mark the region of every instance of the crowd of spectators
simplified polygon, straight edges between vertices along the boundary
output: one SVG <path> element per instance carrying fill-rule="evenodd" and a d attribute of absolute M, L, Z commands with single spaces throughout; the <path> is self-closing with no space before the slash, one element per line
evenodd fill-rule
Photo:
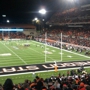
<path fill-rule="evenodd" d="M 48 30 L 46 31 L 47 33 L 47 39 L 56 40 L 57 41 L 61 41 L 61 32 L 62 34 L 62 42 L 73 44 L 83 46 L 90 47 L 90 42 L 89 44 L 90 40 L 90 32 L 89 28 L 73 28 L 65 27 L 67 28 L 63 27 L 65 28 L 58 27 L 60 28 L 52 28 L 52 30 Z M 42 38 L 45 38 L 45 35 L 42 35 Z"/>
<path fill-rule="evenodd" d="M 82 7 L 84 8 L 80 7 L 76 7 L 78 8 L 73 8 L 66 10 L 62 11 L 64 12 L 58 11 L 52 16 L 48 22 L 49 23 L 51 24 L 56 23 L 64 24 L 77 23 L 85 23 L 90 22 L 90 7 L 84 7 L 86 8 Z"/>
<path fill-rule="evenodd" d="M 0 84 L 0 90 L 90 90 L 90 74 L 86 74 L 88 73 L 84 71 L 86 70 L 82 71 L 82 73 L 77 72 L 77 70 L 70 70 L 72 71 L 67 71 L 67 75 L 62 74 L 61 76 L 60 72 L 57 76 L 52 76 L 49 78 L 44 78 L 46 79 L 42 78 L 38 77 L 40 76 L 35 76 L 35 79 L 32 81 L 28 80 L 30 79 L 25 80 L 25 82 L 23 82 L 16 84 L 13 83 L 12 79 L 8 78 L 6 80 L 4 84 L 2 84 L 4 85 Z"/>
<path fill-rule="evenodd" d="M 21 32 L 16 32 L 12 31 L 14 32 L 0 32 L 0 39 L 5 39 L 3 40 L 8 39 L 6 40 L 11 39 L 25 39 L 26 37 L 26 35 Z"/>

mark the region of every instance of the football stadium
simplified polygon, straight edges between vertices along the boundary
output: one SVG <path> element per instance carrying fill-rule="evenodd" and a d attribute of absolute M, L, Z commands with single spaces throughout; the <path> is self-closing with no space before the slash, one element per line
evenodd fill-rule
<path fill-rule="evenodd" d="M 45 22 L 43 18 L 41 21 L 37 18 L 33 19 L 31 24 L 25 23 L 11 23 L 10 24 L 9 19 L 7 23 L 0 23 L 0 90 L 90 90 L 90 18 L 89 14 L 90 8 L 90 1 L 88 0 L 66 0 L 67 2 L 66 4 L 65 0 L 61 0 L 61 6 L 57 6 L 52 14 L 51 13 L 49 17 Z M 42 10 L 38 12 L 44 14 L 48 12 L 43 9 L 44 10 Z M 51 3 L 51 0 L 50 0 L 46 3 L 50 3 L 52 4 L 58 1 L 55 1 Z M 5 14 L 3 18 L 3 22 L 6 18 Z M 67 5 L 64 8 L 63 5 Z"/>

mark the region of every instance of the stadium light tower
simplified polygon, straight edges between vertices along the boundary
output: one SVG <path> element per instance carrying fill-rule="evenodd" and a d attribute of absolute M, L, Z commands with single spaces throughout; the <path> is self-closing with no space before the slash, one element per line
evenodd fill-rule
<path fill-rule="evenodd" d="M 39 13 L 45 15 L 46 14 L 46 10 L 43 8 L 39 10 Z"/>
<path fill-rule="evenodd" d="M 3 21 L 2 19 L 3 24 L 5 21 L 6 23 L 6 15 L 4 13 L 2 16 Z"/>
<path fill-rule="evenodd" d="M 6 17 L 6 15 L 2 15 L 2 17 Z"/>
<path fill-rule="evenodd" d="M 31 21 L 34 22 L 38 22 L 40 20 L 36 17 Z"/>
<path fill-rule="evenodd" d="M 39 19 L 36 17 L 33 19 L 36 21 Z"/>
<path fill-rule="evenodd" d="M 10 21 L 8 20 L 5 22 L 10 23 Z"/>
<path fill-rule="evenodd" d="M 47 50 L 46 52 L 46 46 L 47 42 L 46 41 L 47 37 L 47 33 L 45 31 L 45 61 L 46 63 L 46 58 L 47 58 L 46 54 Z M 39 10 L 39 12 L 42 16 L 42 17 L 46 14 L 46 10 L 43 8 Z M 44 23 L 45 19 L 43 17 L 41 21 L 42 22 L 41 25 L 41 30 L 42 28 L 41 32 L 44 31 Z"/>
<path fill-rule="evenodd" d="M 32 21 L 33 24 L 35 25 L 37 30 L 41 28 L 38 28 L 40 23 L 40 21 L 36 16 Z"/>
<path fill-rule="evenodd" d="M 43 8 L 39 10 L 39 12 L 42 16 L 41 21 L 42 22 L 41 25 L 42 30 L 44 30 L 44 23 L 45 19 L 44 18 L 47 11 L 45 11 L 47 10 Z"/>

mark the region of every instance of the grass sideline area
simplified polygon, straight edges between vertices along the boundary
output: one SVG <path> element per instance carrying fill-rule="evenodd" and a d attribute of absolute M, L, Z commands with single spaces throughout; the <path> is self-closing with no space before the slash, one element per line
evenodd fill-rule
<path fill-rule="evenodd" d="M 89 56 L 85 56 L 83 53 L 79 53 L 65 50 L 62 50 L 62 52 L 61 54 L 61 49 L 50 46 L 46 46 L 46 52 L 45 49 L 45 44 L 40 43 L 35 41 L 27 40 L 19 40 L 17 41 L 0 41 L 0 47 L 3 47 L 1 48 L 0 49 L 0 67 L 15 66 L 31 64 L 39 64 L 50 62 L 48 61 L 52 62 L 56 61 L 57 62 L 61 62 L 61 55 L 62 54 L 62 62 L 77 61 L 79 61 L 90 60 L 90 57 Z M 12 78 L 13 82 L 15 83 L 24 82 L 25 79 L 28 79 L 33 80 L 34 78 L 33 74 L 24 74 L 20 75 L 4 76 L 0 77 L 0 81 L 1 81 L 0 83 L 5 83 L 3 82 L 7 79 L 5 78 Z M 51 76 L 52 75 L 58 75 L 60 73 L 66 74 L 66 71 L 61 70 L 57 72 L 49 72 L 37 73 L 35 74 L 41 77 L 47 78 Z M 48 62 L 45 62 L 45 52 L 46 54 L 46 61 Z M 90 72 L 89 69 L 86 69 L 87 72 Z"/>

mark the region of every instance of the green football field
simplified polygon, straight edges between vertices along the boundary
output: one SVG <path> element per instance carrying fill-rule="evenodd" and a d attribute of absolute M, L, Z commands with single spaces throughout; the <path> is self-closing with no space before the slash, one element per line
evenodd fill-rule
<path fill-rule="evenodd" d="M 9 66 L 16 66 L 21 65 L 36 64 L 42 63 L 55 62 L 53 61 L 60 62 L 76 61 L 90 60 L 90 57 L 88 56 L 86 56 L 83 54 L 70 51 L 64 50 L 61 51 L 59 48 L 56 48 L 51 46 L 47 46 L 41 43 L 34 41 L 30 41 L 22 40 L 20 41 L 0 41 L 0 67 Z M 30 46 L 25 46 L 25 44 L 30 44 Z"/>
<path fill-rule="evenodd" d="M 30 41 L 22 40 L 20 41 L 0 41 L 0 67 L 13 66 L 26 65 L 33 64 L 48 63 L 56 61 L 58 62 L 62 62 L 77 61 L 90 60 L 90 57 L 89 56 L 85 56 L 82 52 L 82 54 L 80 53 L 76 53 L 78 52 L 72 51 L 62 50 L 62 51 L 58 48 L 50 46 L 45 46 L 47 45 L 34 41 Z M 12 79 L 14 83 L 19 83 L 24 82 L 25 79 L 29 79 L 32 80 L 36 77 L 33 77 L 32 73 L 28 73 L 30 74 L 19 74 L 12 76 L 14 75 L 6 75 L 4 76 L 0 75 L 0 80 L 2 84 L 4 83 L 7 78 L 11 78 Z M 41 77 L 47 78 L 51 76 L 52 75 L 58 75 L 60 73 L 62 74 L 67 72 L 68 71 L 58 70 L 58 72 L 53 72 L 55 71 L 51 72 L 49 70 L 46 74 L 46 72 L 40 73 L 42 72 L 37 72 L 36 75 L 39 75 Z M 31 46 L 24 46 L 25 44 L 29 44 Z M 86 70 L 89 72 L 89 69 Z"/>

